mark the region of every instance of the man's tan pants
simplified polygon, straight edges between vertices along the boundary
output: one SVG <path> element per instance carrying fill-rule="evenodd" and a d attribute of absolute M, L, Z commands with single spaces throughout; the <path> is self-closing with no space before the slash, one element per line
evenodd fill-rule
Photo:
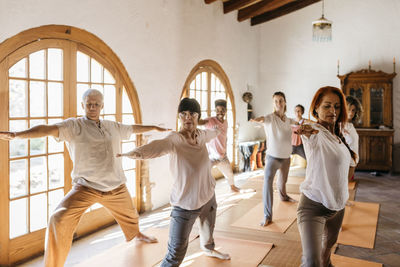
<path fill-rule="evenodd" d="M 139 233 L 138 220 L 138 214 L 133 204 L 129 192 L 124 184 L 119 187 L 108 192 L 104 192 L 83 186 L 79 185 L 75 185 L 71 191 L 66 195 L 56 209 L 54 213 L 50 218 L 46 233 L 45 252 L 45 267 L 62 267 L 65 261 L 71 246 L 74 232 L 84 212 L 95 203 L 99 203 L 105 207 L 112 215 L 121 227 L 127 241 L 131 240 Z"/>

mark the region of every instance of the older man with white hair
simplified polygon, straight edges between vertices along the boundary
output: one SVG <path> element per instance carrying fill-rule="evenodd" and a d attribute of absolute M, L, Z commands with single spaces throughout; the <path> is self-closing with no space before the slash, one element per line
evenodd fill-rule
<path fill-rule="evenodd" d="M 114 121 L 100 120 L 100 113 L 104 105 L 103 100 L 103 95 L 99 90 L 89 89 L 82 95 L 82 107 L 85 112 L 85 116 L 80 118 L 70 118 L 53 125 L 39 125 L 20 132 L 0 132 L 0 139 L 7 140 L 52 136 L 58 141 L 65 141 L 71 158 L 73 162 L 73 169 L 71 175 L 73 182 L 73 187 L 63 199 L 50 218 L 46 234 L 45 255 L 45 266 L 52 267 L 63 266 L 71 246 L 73 234 L 83 213 L 94 203 L 99 203 L 109 210 L 122 229 L 128 242 L 135 237 L 139 240 L 146 242 L 157 242 L 156 238 L 146 236 L 139 231 L 138 222 L 138 214 L 125 184 L 126 180 L 122 167 L 121 159 L 114 156 L 120 152 L 120 141 L 129 139 L 131 135 L 153 130 L 164 131 L 169 130 L 155 126 L 133 125 L 125 125 Z"/>

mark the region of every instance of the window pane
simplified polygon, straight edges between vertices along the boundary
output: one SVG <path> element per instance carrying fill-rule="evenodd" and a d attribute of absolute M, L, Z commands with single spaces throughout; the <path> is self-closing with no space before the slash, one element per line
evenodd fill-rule
<path fill-rule="evenodd" d="M 116 119 L 114 115 L 108 115 L 104 116 L 104 118 L 105 120 L 116 121 Z"/>
<path fill-rule="evenodd" d="M 208 102 L 207 104 L 208 100 L 207 91 L 202 91 L 201 105 L 201 109 L 203 110 L 207 110 Z M 211 103 L 211 105 L 214 105 L 214 103 Z"/>
<path fill-rule="evenodd" d="M 196 89 L 199 90 L 201 89 L 201 75 L 199 74 L 197 75 L 196 76 Z"/>
<path fill-rule="evenodd" d="M 49 192 L 49 217 L 53 214 L 59 203 L 60 203 L 64 196 L 64 190 L 62 189 L 58 189 L 60 190 L 57 190 Z"/>
<path fill-rule="evenodd" d="M 26 68 L 26 62 L 27 62 L 26 58 L 23 58 L 15 64 L 9 69 L 9 76 L 12 77 L 26 78 L 27 77 Z"/>
<path fill-rule="evenodd" d="M 54 155 L 49 155 L 48 158 L 49 179 L 49 188 L 52 189 L 59 187 L 63 187 L 64 185 L 64 158 L 63 154 L 56 154 Z"/>
<path fill-rule="evenodd" d="M 35 193 L 47 190 L 47 172 L 46 157 L 38 157 L 36 158 L 31 158 L 30 161 L 30 191 L 31 193 Z"/>
<path fill-rule="evenodd" d="M 61 81 L 63 78 L 63 66 L 62 68 L 63 62 L 63 54 L 62 49 L 49 48 L 48 51 L 48 79 L 51 80 L 56 80 Z"/>
<path fill-rule="evenodd" d="M 126 92 L 125 87 L 123 91 L 122 106 L 123 104 L 122 108 L 122 112 L 125 113 L 133 113 L 131 104 L 128 96 Z"/>
<path fill-rule="evenodd" d="M 57 116 L 63 116 L 63 84 L 61 83 L 57 83 L 49 82 L 48 85 L 48 116 L 54 117 Z"/>
<path fill-rule="evenodd" d="M 193 90 L 194 88 L 195 90 L 195 81 L 194 80 L 190 83 L 190 87 L 189 88 Z"/>
<path fill-rule="evenodd" d="M 77 54 L 77 81 L 80 82 L 89 82 L 89 57 L 86 55 L 78 51 Z"/>
<path fill-rule="evenodd" d="M 44 194 L 42 194 L 36 195 L 31 197 L 30 202 L 30 231 L 32 232 L 46 227 L 47 225 L 47 196 L 45 192 Z"/>
<path fill-rule="evenodd" d="M 128 170 L 130 171 L 125 171 L 125 175 L 127 179 L 126 185 L 131 196 L 132 197 L 136 196 L 136 174 L 135 170 Z"/>
<path fill-rule="evenodd" d="M 102 67 L 97 61 L 92 58 L 91 59 L 91 82 L 97 83 L 101 83 L 102 81 Z"/>
<path fill-rule="evenodd" d="M 48 137 L 48 151 L 49 153 L 62 152 L 64 151 L 64 142 L 58 142 L 52 137 Z M 48 125 L 52 125 L 62 121 L 62 119 L 49 119 L 48 121 Z"/>
<path fill-rule="evenodd" d="M 111 74 L 107 69 L 104 69 L 104 83 L 108 83 L 115 84 L 115 80 Z"/>
<path fill-rule="evenodd" d="M 36 52 L 29 55 L 29 76 L 30 78 L 41 79 L 45 79 L 45 50 L 41 50 Z"/>
<path fill-rule="evenodd" d="M 27 198 L 17 200 L 13 201 L 10 202 L 10 238 L 14 238 L 18 236 L 20 236 L 27 233 L 28 231 L 27 210 Z"/>
<path fill-rule="evenodd" d="M 82 101 L 82 97 L 84 92 L 89 88 L 88 84 L 77 84 L 77 115 L 81 115 L 80 116 L 84 115 L 84 110 L 82 108 L 82 104 L 81 106 Z"/>
<path fill-rule="evenodd" d="M 10 161 L 10 172 L 9 176 L 10 182 L 10 198 L 13 198 L 26 195 L 28 194 L 28 185 L 27 164 L 27 159 L 22 159 L 24 160 L 20 160 Z"/>
<path fill-rule="evenodd" d="M 190 98 L 194 98 L 195 96 L 195 90 L 189 90 L 189 96 Z M 194 82 L 195 81 L 191 82 L 194 83 Z"/>
<path fill-rule="evenodd" d="M 115 86 L 111 85 L 105 85 L 104 88 L 104 114 L 115 114 L 116 112 L 116 91 Z"/>
<path fill-rule="evenodd" d="M 129 125 L 134 124 L 134 120 L 133 115 L 122 115 L 122 122 L 123 124 L 127 124 Z"/>
<path fill-rule="evenodd" d="M 207 90 L 207 72 L 202 72 L 201 75 L 202 79 L 201 84 L 202 82 L 202 88 L 203 90 Z"/>
<path fill-rule="evenodd" d="M 30 155 L 37 155 L 46 153 L 46 137 L 42 137 L 44 138 L 38 138 L 30 139 Z M 30 127 L 34 127 L 34 126 L 46 124 L 46 121 L 44 120 L 30 120 Z"/>
<path fill-rule="evenodd" d="M 133 160 L 127 157 L 122 157 L 122 164 L 123 170 L 134 169 L 136 166 L 136 160 Z M 135 147 L 135 143 L 133 142 L 129 142 L 125 143 L 122 143 L 122 153 L 126 153 L 134 149 Z"/>
<path fill-rule="evenodd" d="M 26 117 L 27 115 L 27 85 L 26 81 L 22 81 L 14 80 L 10 79 L 9 84 L 9 113 L 10 117 Z"/>
<path fill-rule="evenodd" d="M 46 94 L 45 83 L 43 82 L 32 82 L 31 80 L 30 85 L 30 116 L 33 117 L 44 117 L 46 113 Z"/>
<path fill-rule="evenodd" d="M 27 156 L 28 139 L 16 139 L 14 140 L 9 141 L 9 148 L 10 158 L 18 157 Z M 10 120 L 9 123 L 9 130 L 12 131 L 19 131 L 27 129 L 27 121 L 25 120 Z"/>

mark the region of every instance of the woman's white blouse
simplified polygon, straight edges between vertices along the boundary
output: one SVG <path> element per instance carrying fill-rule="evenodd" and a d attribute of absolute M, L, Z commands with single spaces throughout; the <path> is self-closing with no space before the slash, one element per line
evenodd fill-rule
<path fill-rule="evenodd" d="M 285 116 L 285 121 L 282 121 L 278 116 L 273 113 L 270 114 L 265 116 L 264 119 L 264 123 L 263 123 L 267 141 L 267 149 L 266 154 L 273 157 L 278 158 L 289 158 L 291 154 L 292 150 L 292 142 L 291 144 L 292 130 L 291 125 L 298 123 L 292 119 Z"/>
<path fill-rule="evenodd" d="M 206 145 L 209 141 L 215 138 L 221 132 L 213 129 L 197 130 L 197 145 L 189 144 L 183 135 L 177 132 L 171 132 L 166 138 L 153 141 L 146 145 L 141 146 L 126 154 L 128 156 L 134 153 L 139 153 L 141 159 L 147 159 L 159 157 L 163 155 L 169 154 L 170 171 L 174 179 L 170 200 L 171 205 L 180 207 L 184 209 L 191 210 L 199 209 L 205 204 L 214 196 L 215 180 L 211 173 L 211 165 Z"/>
<path fill-rule="evenodd" d="M 346 123 L 344 129 L 344 136 L 347 143 L 352 150 L 353 152 L 357 154 L 357 157 L 355 161 L 353 160 L 352 159 L 351 165 L 352 167 L 356 167 L 359 161 L 359 136 L 353 124 L 354 123 Z"/>
<path fill-rule="evenodd" d="M 311 200 L 321 203 L 327 208 L 331 210 L 340 210 L 344 208 L 349 196 L 348 189 L 348 173 L 351 160 L 350 152 L 343 142 L 339 141 L 338 137 L 332 134 L 324 127 L 318 124 L 313 124 L 312 127 L 318 130 L 318 133 L 312 135 L 308 138 L 302 134 L 302 139 L 307 159 L 306 177 L 304 182 L 300 185 L 300 191 Z"/>

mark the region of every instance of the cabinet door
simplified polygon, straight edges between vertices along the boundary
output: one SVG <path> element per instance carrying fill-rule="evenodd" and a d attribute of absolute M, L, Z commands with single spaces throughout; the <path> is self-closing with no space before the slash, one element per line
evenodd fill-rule
<path fill-rule="evenodd" d="M 370 111 L 369 109 L 370 113 L 369 115 L 370 117 L 369 122 L 371 127 L 377 127 L 384 124 L 384 100 L 385 84 L 377 83 L 370 83 L 372 84 L 368 84 L 369 93 Z"/>
<path fill-rule="evenodd" d="M 349 95 L 354 97 L 359 100 L 363 107 L 369 107 L 369 100 L 368 95 L 366 91 L 366 84 L 360 83 L 349 83 L 346 87 L 345 91 L 345 95 L 347 96 Z M 358 125 L 355 126 L 368 127 L 369 125 L 369 110 L 365 110 L 365 114 L 362 118 L 362 122 Z"/>

